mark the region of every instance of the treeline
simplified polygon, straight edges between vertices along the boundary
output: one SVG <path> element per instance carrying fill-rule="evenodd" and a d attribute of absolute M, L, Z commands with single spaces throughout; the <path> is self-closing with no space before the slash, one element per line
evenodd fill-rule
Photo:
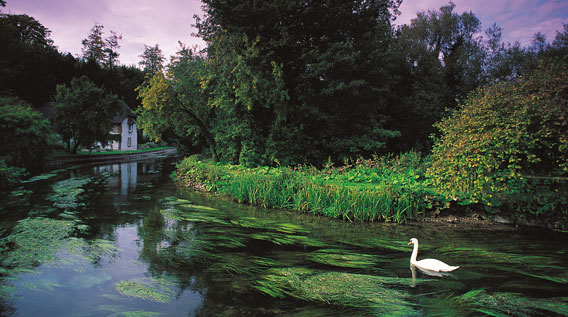
<path fill-rule="evenodd" d="M 566 54 L 566 24 L 551 44 L 539 32 L 528 47 L 502 42 L 500 29 L 496 24 L 483 31 L 479 19 L 471 12 L 457 13 L 452 2 L 439 9 L 420 13 L 407 25 L 396 27 L 392 23 L 399 2 L 386 0 L 368 1 L 292 1 L 264 2 L 241 0 L 227 4 L 222 1 L 204 0 L 205 18 L 196 17 L 197 34 L 207 42 L 207 49 L 201 52 L 182 46 L 173 60 L 138 89 L 142 102 L 139 124 L 149 136 L 157 140 L 165 139 L 177 142 L 192 152 L 207 151 L 214 159 L 250 166 L 311 164 L 318 166 L 329 160 L 338 163 L 347 159 L 410 150 L 429 152 L 433 143 L 432 134 L 438 133 L 433 124 L 446 117 L 477 88 L 515 79 L 534 71 L 542 61 L 563 59 Z"/>
<path fill-rule="evenodd" d="M 25 14 L 12 14 L 0 13 L 0 40 L 2 47 L 0 54 L 0 187 L 2 191 L 16 184 L 29 170 L 40 166 L 53 152 L 57 145 L 61 143 L 61 150 L 65 150 L 64 145 L 57 139 L 61 138 L 66 141 L 72 151 L 76 151 L 79 145 L 89 146 L 94 142 L 107 143 L 111 126 L 111 119 L 116 113 L 122 111 L 124 102 L 135 110 L 139 103 L 135 89 L 144 81 L 145 71 L 133 66 L 119 65 L 118 61 L 121 36 L 111 30 L 109 37 L 104 37 L 103 26 L 96 24 L 83 41 L 83 52 L 78 56 L 59 52 L 50 37 L 50 31 L 34 18 Z M 49 121 L 38 111 L 43 104 L 56 100 L 58 110 Z M 1 1 L 0 8 L 6 5 Z M 74 140 L 73 148 L 69 141 Z"/>
<path fill-rule="evenodd" d="M 0 127 L 2 134 L 0 147 L 1 151 L 0 159 L 2 166 L 14 166 L 27 169 L 39 166 L 53 151 L 55 146 L 61 144 L 60 150 L 76 152 L 79 146 L 90 147 L 95 141 L 105 145 L 110 138 L 111 120 L 116 113 L 124 111 L 124 103 L 136 111 L 139 103 L 136 87 L 142 84 L 146 74 L 156 71 L 155 64 L 163 60 L 163 55 L 158 46 L 146 46 L 141 56 L 140 67 L 119 65 L 119 51 L 122 36 L 111 30 L 105 37 L 104 25 L 96 24 L 81 42 L 82 46 L 81 54 L 74 56 L 69 53 L 60 53 L 50 37 L 51 31 L 34 18 L 25 14 L 12 14 L 0 13 L 0 40 L 3 44 L 0 54 Z M 40 110 L 50 118 L 48 123 L 38 111 L 42 106 L 53 100 L 57 106 Z M 1 2 L 0 7 L 5 6 L 5 2 Z"/>

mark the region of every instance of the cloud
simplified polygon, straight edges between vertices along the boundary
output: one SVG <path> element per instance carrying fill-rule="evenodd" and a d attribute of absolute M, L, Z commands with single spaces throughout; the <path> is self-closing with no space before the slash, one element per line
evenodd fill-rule
<path fill-rule="evenodd" d="M 143 52 L 144 44 L 151 45 L 159 44 L 167 59 L 178 50 L 178 40 L 190 46 L 197 45 L 204 48 L 205 42 L 190 35 L 196 32 L 191 26 L 194 22 L 193 14 L 202 15 L 201 2 L 197 0 L 164 0 L 160 1 L 140 0 L 7 0 L 7 7 L 1 11 L 16 14 L 25 13 L 35 18 L 52 31 L 52 38 L 61 51 L 68 52 L 78 56 L 81 52 L 81 40 L 86 38 L 95 23 L 103 24 L 106 36 L 111 29 L 124 36 L 121 44 L 119 61 L 127 65 L 139 63 L 139 55 Z M 478 0 L 474 1 L 464 0 L 454 0 L 457 12 L 471 11 L 481 20 L 483 30 L 496 23 L 503 28 L 503 40 L 510 42 L 519 41 L 524 45 L 528 45 L 535 32 L 541 32 L 547 35 L 549 41 L 553 40 L 557 30 L 562 30 L 562 23 L 568 23 L 568 7 L 563 0 Z M 448 0 L 404 0 L 400 8 L 401 14 L 396 20 L 395 24 L 409 24 L 419 11 L 438 10 L 441 6 L 449 4 Z"/>
<path fill-rule="evenodd" d="M 159 44 L 167 59 L 177 51 L 179 41 L 191 45 L 206 46 L 202 40 L 191 36 L 196 31 L 190 26 L 194 23 L 193 14 L 201 14 L 201 3 L 196 0 L 191 1 L 183 0 L 166 0 L 158 2 L 147 0 L 76 0 L 72 1 L 64 0 L 8 0 L 3 12 L 18 14 L 25 13 L 35 18 L 46 27 L 52 31 L 51 37 L 61 52 L 69 52 L 76 56 L 80 55 L 82 46 L 81 41 L 87 37 L 96 22 L 104 26 L 105 36 L 110 35 L 109 31 L 113 30 L 124 37 L 120 42 L 119 57 L 120 63 L 128 65 L 137 64 L 144 49 L 144 44 L 151 45 Z"/>
<path fill-rule="evenodd" d="M 518 41 L 523 45 L 529 45 L 534 33 L 539 32 L 546 34 L 549 41 L 553 40 L 557 30 L 562 30 L 562 23 L 568 23 L 568 7 L 564 0 L 543 0 L 539 1 L 529 0 L 478 0 L 474 1 L 458 0 L 454 0 L 456 7 L 453 11 L 459 13 L 472 11 L 478 17 L 482 23 L 482 28 L 485 29 L 496 23 L 503 29 L 503 40 L 507 42 L 513 42 Z M 450 1 L 442 0 L 431 0 L 419 1 L 405 0 L 400 7 L 401 15 L 396 21 L 396 24 L 409 24 L 419 11 L 438 10 L 442 5 L 447 5 Z"/>

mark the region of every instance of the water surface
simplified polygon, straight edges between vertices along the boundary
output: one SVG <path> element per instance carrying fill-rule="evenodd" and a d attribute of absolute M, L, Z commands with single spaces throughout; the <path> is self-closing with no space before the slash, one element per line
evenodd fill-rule
<path fill-rule="evenodd" d="M 208 194 L 198 193 L 176 187 L 168 176 L 174 168 L 173 159 L 158 159 L 121 164 L 95 165 L 57 170 L 35 177 L 1 201 L 0 314 L 22 316 L 271 316 L 276 315 L 325 316 L 343 315 L 350 316 L 395 314 L 402 315 L 568 315 L 567 235 L 563 233 L 528 230 L 490 230 L 442 225 L 365 223 L 352 223 L 293 212 L 267 210 L 235 204 Z M 429 274 L 409 267 L 409 259 L 412 249 L 407 243 L 413 236 L 420 240 L 419 258 L 432 257 L 462 268 L 447 274 Z"/>

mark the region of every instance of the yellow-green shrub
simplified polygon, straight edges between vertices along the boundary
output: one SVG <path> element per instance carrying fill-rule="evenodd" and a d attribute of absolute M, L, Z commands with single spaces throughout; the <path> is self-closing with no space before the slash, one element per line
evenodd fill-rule
<path fill-rule="evenodd" d="M 474 91 L 466 101 L 447 118 L 436 124 L 441 133 L 434 146 L 432 154 L 432 166 L 428 169 L 427 174 L 439 192 L 444 193 L 449 197 L 469 202 L 480 202 L 489 205 L 505 201 L 509 195 L 532 191 L 531 179 L 544 177 L 560 179 L 568 175 L 568 71 L 565 63 L 551 63 L 543 64 L 533 74 L 513 81 L 501 83 Z"/>

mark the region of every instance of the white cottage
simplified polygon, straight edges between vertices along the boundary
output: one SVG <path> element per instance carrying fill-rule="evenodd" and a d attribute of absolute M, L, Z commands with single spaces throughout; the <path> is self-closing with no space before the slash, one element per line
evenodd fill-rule
<path fill-rule="evenodd" d="M 113 126 L 111 134 L 116 136 L 109 146 L 113 150 L 125 151 L 130 150 L 137 150 L 137 132 L 136 119 L 137 115 L 133 113 L 131 109 L 125 104 L 122 113 L 118 113 L 114 116 L 112 120 Z"/>

